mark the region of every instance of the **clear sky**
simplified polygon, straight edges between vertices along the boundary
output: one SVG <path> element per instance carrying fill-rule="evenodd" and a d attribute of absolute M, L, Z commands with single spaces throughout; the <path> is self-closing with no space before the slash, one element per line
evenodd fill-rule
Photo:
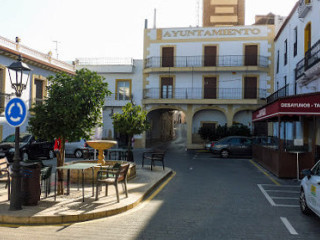
<path fill-rule="evenodd" d="M 195 26 L 202 23 L 202 0 L 0 0 L 0 36 L 13 40 L 18 36 L 22 39 L 22 44 L 45 53 L 51 50 L 56 58 L 56 45 L 54 41 L 58 41 L 59 60 L 72 60 L 76 58 L 93 57 L 125 58 L 126 57 L 142 59 L 144 19 L 148 19 L 148 27 L 153 28 L 154 9 L 157 8 L 157 19 L 156 24 L 158 28 Z M 297 0 L 246 0 L 246 24 L 253 24 L 255 15 L 264 14 L 271 12 L 278 15 L 287 16 Z"/>

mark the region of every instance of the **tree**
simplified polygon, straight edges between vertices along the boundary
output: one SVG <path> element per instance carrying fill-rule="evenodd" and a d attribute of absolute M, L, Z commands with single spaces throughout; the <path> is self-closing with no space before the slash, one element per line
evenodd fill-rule
<path fill-rule="evenodd" d="M 93 130 L 97 125 L 101 125 L 102 108 L 104 103 L 105 97 L 111 93 L 108 89 L 108 84 L 103 82 L 103 78 L 96 73 L 86 69 L 77 70 L 75 75 L 69 75 L 62 72 L 48 78 L 50 84 L 47 88 L 49 97 L 40 104 L 33 105 L 30 110 L 33 115 L 29 121 L 28 131 L 40 138 L 50 140 L 61 138 L 61 158 L 57 160 L 57 166 L 64 166 L 64 151 L 65 141 L 76 141 L 82 138 L 89 139 Z M 59 194 L 63 193 L 63 186 L 59 184 L 58 191 Z M 62 180 L 62 173 L 58 172 L 59 179 Z"/>
<path fill-rule="evenodd" d="M 120 133 L 125 134 L 128 136 L 128 161 L 134 161 L 132 151 L 131 152 L 132 146 L 132 139 L 134 135 L 138 134 L 142 134 L 142 133 L 150 128 L 150 126 L 147 120 L 147 111 L 143 110 L 142 110 L 141 106 L 137 106 L 130 104 L 132 103 L 127 103 L 122 109 L 122 113 L 116 113 L 112 116 L 114 128 Z"/>
<path fill-rule="evenodd" d="M 216 133 L 216 140 L 218 140 L 227 136 L 228 136 L 228 129 L 227 124 L 222 125 L 224 126 L 219 125 L 217 126 Z"/>

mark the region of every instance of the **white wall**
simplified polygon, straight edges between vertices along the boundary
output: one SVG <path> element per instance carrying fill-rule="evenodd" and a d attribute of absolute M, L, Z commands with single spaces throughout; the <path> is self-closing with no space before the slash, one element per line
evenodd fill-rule
<path fill-rule="evenodd" d="M 279 82 L 279 89 L 285 85 L 284 81 L 284 77 L 287 76 L 287 83 L 290 84 L 290 94 L 294 94 L 295 76 L 295 69 L 298 62 L 304 58 L 304 31 L 307 24 L 311 21 L 311 33 L 312 31 L 311 45 L 315 44 L 320 38 L 320 30 L 319 26 L 320 20 L 320 1 L 313 0 L 311 9 L 305 17 L 306 18 L 299 18 L 298 11 L 295 11 L 291 18 L 290 18 L 278 37 L 275 42 L 275 52 L 274 56 L 275 72 L 275 84 L 274 84 L 276 92 L 277 88 L 277 82 Z M 303 86 L 299 84 L 297 86 L 297 93 L 308 93 L 318 91 L 320 91 L 319 79 L 314 81 Z M 294 29 L 297 27 L 298 33 L 298 41 L 297 54 L 294 58 L 293 52 L 294 36 Z M 284 64 L 284 42 L 287 38 L 288 44 L 288 62 L 286 66 Z M 280 52 L 279 73 L 276 72 L 277 62 L 277 55 L 278 49 Z"/>
<path fill-rule="evenodd" d="M 114 93 L 116 93 L 116 81 L 120 79 L 130 79 L 132 84 L 131 88 L 131 92 L 133 96 L 133 100 L 136 105 L 141 105 L 143 88 L 142 90 L 143 70 L 143 60 L 133 60 L 133 65 L 129 65 L 127 64 L 123 66 L 117 65 L 81 65 L 77 66 L 77 69 L 83 68 L 87 68 L 92 71 L 97 71 L 98 74 L 105 78 L 104 81 L 108 83 L 108 89 L 114 94 L 106 98 L 105 105 L 103 111 L 103 124 L 102 137 L 109 137 L 109 131 L 111 131 L 111 136 L 114 137 L 114 129 L 110 115 L 112 108 L 114 113 L 118 112 L 120 113 L 122 112 L 121 108 L 127 103 L 131 100 L 115 100 Z M 135 136 L 136 140 L 142 137 L 140 136 Z"/>
<path fill-rule="evenodd" d="M 252 112 L 248 110 L 249 111 L 241 111 L 235 114 L 233 121 L 236 122 L 240 123 L 247 126 L 251 129 L 252 129 Z"/>

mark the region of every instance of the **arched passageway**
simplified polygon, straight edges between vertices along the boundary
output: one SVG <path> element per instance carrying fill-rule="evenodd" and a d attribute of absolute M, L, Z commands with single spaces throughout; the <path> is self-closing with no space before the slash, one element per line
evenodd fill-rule
<path fill-rule="evenodd" d="M 179 109 L 173 108 L 167 107 L 169 108 L 161 108 L 152 110 L 148 113 L 147 118 L 151 126 L 151 127 L 146 133 L 146 147 L 148 148 L 153 147 L 158 144 L 167 142 L 175 139 L 176 135 L 176 129 L 182 129 L 175 126 L 182 124 L 186 124 L 186 120 L 185 113 Z M 181 128 L 184 129 L 186 128 Z"/>

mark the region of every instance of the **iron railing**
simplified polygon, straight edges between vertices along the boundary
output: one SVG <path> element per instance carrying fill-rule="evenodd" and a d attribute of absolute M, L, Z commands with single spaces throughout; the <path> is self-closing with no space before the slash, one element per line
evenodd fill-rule
<path fill-rule="evenodd" d="M 230 67 L 253 66 L 265 67 L 265 68 L 269 66 L 269 61 L 268 57 L 262 56 L 229 55 L 228 55 L 221 56 L 215 56 L 211 58 L 207 56 L 185 56 L 163 57 L 150 57 L 145 60 L 145 68 L 150 68 L 171 67 Z"/>
<path fill-rule="evenodd" d="M 106 97 L 106 100 L 110 100 L 123 101 L 130 101 L 133 97 L 134 96 L 122 93 L 113 93 Z"/>
<path fill-rule="evenodd" d="M 205 90 L 202 88 L 175 88 L 170 91 L 164 91 L 162 92 L 160 88 L 147 88 L 149 89 L 144 89 L 143 94 L 143 99 L 188 99 L 192 100 L 201 99 L 225 99 L 229 100 L 234 99 L 238 100 L 243 99 L 265 99 L 267 93 L 266 89 L 258 89 L 254 88 L 250 89 L 246 89 L 244 90 L 240 88 L 206 88 Z"/>
<path fill-rule="evenodd" d="M 295 71 L 295 78 L 296 80 L 303 76 L 305 72 L 319 62 L 320 62 L 320 40 L 318 40 L 306 53 L 304 58 L 302 60 L 297 63 Z"/>
<path fill-rule="evenodd" d="M 289 84 L 286 85 L 275 92 L 269 96 L 267 98 L 267 103 L 269 103 L 273 102 L 282 97 L 289 96 Z"/>

